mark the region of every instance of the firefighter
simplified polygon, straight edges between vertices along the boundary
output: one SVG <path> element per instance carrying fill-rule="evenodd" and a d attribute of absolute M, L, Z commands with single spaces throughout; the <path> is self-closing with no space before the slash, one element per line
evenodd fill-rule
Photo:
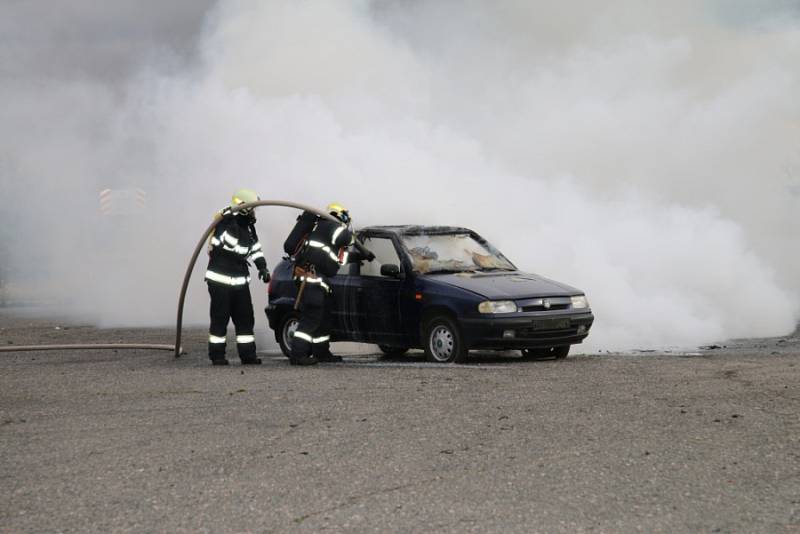
<path fill-rule="evenodd" d="M 257 365 L 263 363 L 256 355 L 254 331 L 254 315 L 249 287 L 250 278 L 248 261 L 252 261 L 257 269 L 259 278 L 265 283 L 269 282 L 270 276 L 261 246 L 255 228 L 256 217 L 253 209 L 244 209 L 233 213 L 231 207 L 260 200 L 254 191 L 242 188 L 233 195 L 231 205 L 220 210 L 221 219 L 209 241 L 209 262 L 205 277 L 210 295 L 209 357 L 213 365 L 229 365 L 225 356 L 227 326 L 230 319 L 234 322 L 239 359 L 243 365 Z"/>
<path fill-rule="evenodd" d="M 342 358 L 330 353 L 330 342 L 332 290 L 329 279 L 336 274 L 342 265 L 363 260 L 371 261 L 376 257 L 370 251 L 348 251 L 348 247 L 354 243 L 354 236 L 350 226 L 351 221 L 348 210 L 338 204 L 334 203 L 327 206 L 327 211 L 336 218 L 338 222 L 323 219 L 310 212 L 305 212 L 298 217 L 297 223 L 284 244 L 284 251 L 295 258 L 294 279 L 301 289 L 298 293 L 300 314 L 299 323 L 291 341 L 291 354 L 290 363 L 294 365 L 311 365 L 321 362 L 341 362 Z"/>

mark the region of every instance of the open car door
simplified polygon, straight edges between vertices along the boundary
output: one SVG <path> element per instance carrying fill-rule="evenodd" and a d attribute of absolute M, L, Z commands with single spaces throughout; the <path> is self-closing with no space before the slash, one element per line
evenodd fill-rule
<path fill-rule="evenodd" d="M 347 264 L 342 266 L 336 276 L 331 279 L 333 292 L 332 315 L 332 333 L 335 339 L 353 341 L 367 341 L 366 336 L 362 329 L 365 311 L 359 302 L 360 288 L 358 281 L 358 264 Z"/>
<path fill-rule="evenodd" d="M 364 241 L 365 247 L 373 252 L 377 258 L 371 262 L 363 262 L 358 268 L 359 276 L 354 278 L 355 306 L 358 311 L 359 327 L 367 342 L 382 344 L 396 344 L 403 339 L 400 311 L 400 294 L 404 286 L 403 281 L 395 276 L 381 275 L 381 266 L 386 265 L 401 265 L 400 257 L 391 238 L 367 236 Z"/>

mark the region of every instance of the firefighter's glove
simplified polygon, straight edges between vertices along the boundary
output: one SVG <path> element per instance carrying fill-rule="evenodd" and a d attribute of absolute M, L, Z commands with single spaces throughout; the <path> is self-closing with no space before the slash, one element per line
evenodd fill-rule
<path fill-rule="evenodd" d="M 266 269 L 259 269 L 258 274 L 259 278 L 265 283 L 269 283 L 271 279 L 270 272 Z"/>
<path fill-rule="evenodd" d="M 366 251 L 365 259 L 369 262 L 372 262 L 376 257 L 374 253 L 370 251 Z"/>

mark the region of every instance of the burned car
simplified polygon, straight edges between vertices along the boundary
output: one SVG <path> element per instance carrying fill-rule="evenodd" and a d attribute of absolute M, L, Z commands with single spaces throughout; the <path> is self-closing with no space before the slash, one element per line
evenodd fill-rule
<path fill-rule="evenodd" d="M 332 279 L 333 299 L 332 341 L 349 341 L 376 344 L 385 354 L 400 355 L 412 348 L 422 348 L 428 360 L 435 362 L 463 362 L 471 349 L 521 350 L 523 356 L 565 358 L 573 344 L 581 343 L 588 334 L 594 319 L 584 292 L 538 275 L 519 271 L 510 261 L 478 234 L 467 228 L 419 226 L 371 226 L 358 231 L 357 238 L 377 256 L 374 261 L 344 265 Z M 299 319 L 294 304 L 298 289 L 291 277 L 292 263 L 286 258 L 275 267 L 270 285 L 266 315 L 284 354 L 289 355 L 292 336 Z"/>

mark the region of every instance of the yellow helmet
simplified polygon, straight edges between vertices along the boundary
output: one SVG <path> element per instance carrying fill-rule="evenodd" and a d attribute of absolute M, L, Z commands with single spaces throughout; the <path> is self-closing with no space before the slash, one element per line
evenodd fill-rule
<path fill-rule="evenodd" d="M 344 207 L 340 204 L 336 203 L 330 203 L 326 209 L 329 213 L 345 223 L 349 223 L 350 221 L 349 211 Z"/>
<path fill-rule="evenodd" d="M 238 205 L 248 203 L 255 202 L 261 199 L 258 194 L 251 190 L 247 189 L 241 189 L 236 191 L 232 197 L 231 204 L 232 208 Z M 236 212 L 243 215 L 249 214 L 252 208 L 248 209 L 242 210 Z"/>

